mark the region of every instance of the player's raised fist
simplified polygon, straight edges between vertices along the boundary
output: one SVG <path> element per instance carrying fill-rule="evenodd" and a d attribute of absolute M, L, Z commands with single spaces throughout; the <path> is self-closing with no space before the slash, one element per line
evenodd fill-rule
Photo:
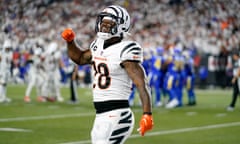
<path fill-rule="evenodd" d="M 73 40 L 75 36 L 75 32 L 70 28 L 66 28 L 62 33 L 61 35 L 63 39 L 67 41 L 68 42 L 74 41 Z"/>

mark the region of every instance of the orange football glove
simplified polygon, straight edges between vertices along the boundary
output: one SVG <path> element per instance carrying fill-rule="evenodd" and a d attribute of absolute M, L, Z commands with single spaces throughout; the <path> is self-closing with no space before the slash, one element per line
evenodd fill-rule
<path fill-rule="evenodd" d="M 75 32 L 70 28 L 66 28 L 62 33 L 61 35 L 63 39 L 67 41 L 68 42 L 74 41 L 73 40 L 75 37 Z"/>
<path fill-rule="evenodd" d="M 144 114 L 141 119 L 139 125 L 140 123 L 140 128 L 138 130 L 141 135 L 144 136 L 145 132 L 152 129 L 152 128 L 154 124 L 153 125 L 153 120 L 152 115 L 146 114 Z"/>

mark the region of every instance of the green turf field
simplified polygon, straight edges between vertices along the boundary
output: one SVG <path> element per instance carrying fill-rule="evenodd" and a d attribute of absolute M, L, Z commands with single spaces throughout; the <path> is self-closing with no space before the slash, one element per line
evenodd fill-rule
<path fill-rule="evenodd" d="M 53 103 L 49 102 L 43 103 L 36 102 L 35 91 L 32 95 L 32 102 L 29 104 L 24 103 L 23 100 L 25 86 L 9 86 L 8 88 L 8 94 L 12 101 L 11 103 L 4 103 L 0 104 L 0 144 L 83 144 L 90 144 L 90 132 L 94 117 L 94 111 L 91 100 L 92 99 L 90 89 L 83 89 L 79 88 L 79 95 L 80 103 L 74 105 L 68 104 L 66 102 L 69 98 L 69 90 L 66 88 L 62 88 L 62 94 L 66 101 L 62 103 L 55 102 Z M 136 124 L 132 136 L 127 140 L 126 144 L 240 144 L 240 101 L 237 102 L 235 111 L 231 112 L 227 112 L 225 109 L 231 99 L 231 90 L 196 90 L 198 104 L 193 107 L 185 107 L 168 110 L 164 108 L 153 108 L 154 124 L 154 129 L 147 133 L 145 137 L 140 137 L 136 130 L 138 127 L 138 122 L 142 112 L 140 107 L 134 105 L 133 109 L 136 119 Z M 184 100 L 185 105 L 187 100 L 185 95 Z"/>

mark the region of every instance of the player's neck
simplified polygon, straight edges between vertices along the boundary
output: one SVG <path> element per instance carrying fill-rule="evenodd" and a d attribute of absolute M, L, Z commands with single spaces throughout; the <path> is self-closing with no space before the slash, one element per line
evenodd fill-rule
<path fill-rule="evenodd" d="M 121 37 L 113 37 L 104 41 L 104 49 L 105 49 L 110 46 L 117 43 L 121 42 L 123 38 Z"/>

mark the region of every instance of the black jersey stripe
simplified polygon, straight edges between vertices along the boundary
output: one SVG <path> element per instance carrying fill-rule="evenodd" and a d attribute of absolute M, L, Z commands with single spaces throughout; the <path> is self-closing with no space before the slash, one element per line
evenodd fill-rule
<path fill-rule="evenodd" d="M 110 8 L 114 10 L 114 11 L 117 15 L 117 17 L 119 17 L 119 13 L 117 9 L 115 7 L 111 6 L 107 7 Z"/>
<path fill-rule="evenodd" d="M 122 119 L 117 123 L 121 124 L 126 123 L 131 123 L 132 121 L 132 113 L 128 113 L 130 114 L 126 117 Z"/>
<path fill-rule="evenodd" d="M 122 9 L 123 8 L 118 7 L 121 12 L 121 24 L 124 23 L 124 13 Z"/>
<path fill-rule="evenodd" d="M 126 50 L 124 53 L 128 54 L 129 53 L 136 55 L 140 55 L 141 53 L 141 48 L 139 47 L 131 47 L 127 49 L 127 53 Z M 123 55 L 122 53 L 121 57 Z"/>
<path fill-rule="evenodd" d="M 121 117 L 129 113 L 130 112 L 126 111 L 121 113 Z"/>
<path fill-rule="evenodd" d="M 140 55 L 142 53 L 138 52 L 131 52 L 135 55 Z"/>
<path fill-rule="evenodd" d="M 118 136 L 120 137 L 110 138 L 110 141 L 114 141 L 114 142 L 110 144 L 117 144 L 121 143 L 125 136 Z"/>
<path fill-rule="evenodd" d="M 135 46 L 137 44 L 133 42 L 134 43 L 131 43 L 124 47 L 122 51 L 121 52 L 120 57 L 122 57 L 123 53 L 127 50 L 133 46 Z"/>
<path fill-rule="evenodd" d="M 130 49 L 125 53 L 133 52 L 131 51 L 136 51 L 140 53 L 141 49 L 142 48 L 136 47 L 134 47 Z"/>
<path fill-rule="evenodd" d="M 90 44 L 90 48 L 92 48 L 95 44 L 97 40 L 95 40 Z"/>
<path fill-rule="evenodd" d="M 114 131 L 113 132 L 111 135 L 112 136 L 116 136 L 123 133 L 127 132 L 130 128 L 130 126 L 126 126 L 128 127 L 125 127 L 118 129 Z"/>

